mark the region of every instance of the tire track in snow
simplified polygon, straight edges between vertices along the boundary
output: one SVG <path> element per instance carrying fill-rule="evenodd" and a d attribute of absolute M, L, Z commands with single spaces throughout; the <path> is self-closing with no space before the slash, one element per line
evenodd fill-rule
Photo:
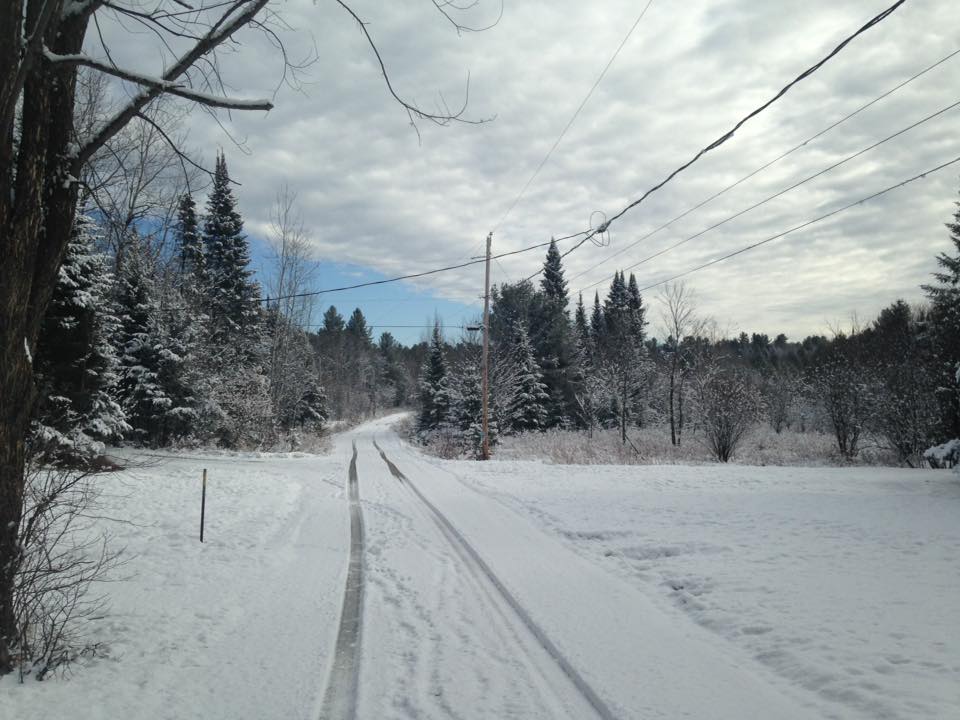
<path fill-rule="evenodd" d="M 373 443 L 392 475 L 414 495 L 426 508 L 437 523 L 446 539 L 478 568 L 481 574 L 495 589 L 524 626 L 554 661 L 566 677 L 602 720 L 616 720 L 616 716 L 607 705 L 565 657 L 519 602 L 504 585 L 475 549 L 436 506 L 431 503 L 411 481 L 388 457 L 374 439 Z"/>
<path fill-rule="evenodd" d="M 357 467 L 357 449 L 354 441 L 348 476 L 348 488 L 350 519 L 350 543 L 349 562 L 342 607 L 331 667 L 329 673 L 320 716 L 321 720 L 352 720 L 356 717 L 359 671 L 362 610 L 364 590 L 363 564 L 364 548 L 364 529 L 362 512 L 360 506 Z"/>

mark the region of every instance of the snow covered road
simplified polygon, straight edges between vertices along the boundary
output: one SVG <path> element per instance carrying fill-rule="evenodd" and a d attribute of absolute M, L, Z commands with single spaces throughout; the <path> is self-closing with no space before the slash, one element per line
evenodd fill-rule
<path fill-rule="evenodd" d="M 715 467 L 566 467 L 517 462 L 477 463 L 431 459 L 400 440 L 386 417 L 337 436 L 330 456 L 170 455 L 106 481 L 110 515 L 133 521 L 111 528 L 132 551 L 128 577 L 108 586 L 114 609 L 92 632 L 107 644 L 107 657 L 81 663 L 66 677 L 17 685 L 11 677 L 0 680 L 0 718 L 265 719 L 553 718 L 906 719 L 960 717 L 960 660 L 957 625 L 960 486 L 949 474 L 900 471 Z M 199 471 L 211 470 L 206 544 L 195 541 Z"/>
<path fill-rule="evenodd" d="M 718 650 L 711 635 L 683 617 L 666 614 L 627 582 L 586 559 L 521 516 L 466 486 L 448 466 L 441 468 L 400 441 L 383 423 L 366 425 L 359 438 L 361 487 L 369 476 L 405 531 L 396 533 L 379 571 L 389 575 L 407 567 L 402 583 L 383 583 L 384 595 L 367 599 L 365 623 L 378 615 L 378 606 L 406 598 L 429 611 L 418 617 L 424 626 L 417 630 L 416 615 L 404 609 L 393 620 L 384 612 L 380 631 L 365 633 L 361 698 L 378 698 L 374 707 L 361 705 L 361 717 L 462 717 L 773 718 L 820 717 L 809 700 L 801 697 L 752 659 L 729 648 Z M 421 686 L 434 691 L 409 693 L 412 677 L 387 681 L 390 664 L 379 661 L 384 636 L 395 637 L 398 625 L 420 641 L 420 653 L 405 657 Z M 365 467 L 375 438 L 410 486 L 406 501 L 402 484 Z M 515 651 L 483 617 L 498 608 L 514 638 L 532 648 L 525 656 Z M 473 564 L 479 568 L 480 591 L 460 587 Z M 467 634 L 463 648 L 450 641 L 453 629 Z M 520 680 L 524 675 L 548 680 L 548 688 L 541 687 Z M 438 526 L 446 526 L 455 538 L 444 545 Z M 419 537 L 420 552 L 407 547 L 404 538 Z M 444 559 L 445 571 L 431 570 L 431 558 Z M 473 652 L 479 642 L 491 649 L 478 658 Z M 456 556 L 457 536 L 470 548 Z M 368 682 L 380 681 L 383 691 L 369 692 Z M 418 696 L 423 704 L 413 708 L 405 705 Z"/>

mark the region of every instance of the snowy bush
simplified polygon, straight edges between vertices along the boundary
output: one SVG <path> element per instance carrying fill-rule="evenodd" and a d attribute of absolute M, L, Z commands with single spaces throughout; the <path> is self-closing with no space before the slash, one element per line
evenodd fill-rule
<path fill-rule="evenodd" d="M 591 465 L 598 464 L 700 464 L 717 462 L 706 442 L 699 442 L 702 431 L 691 431 L 690 441 L 678 447 L 671 443 L 669 424 L 632 428 L 630 438 L 643 454 L 639 455 L 628 445 L 623 445 L 617 429 L 599 429 L 594 432 L 552 429 L 544 433 L 530 433 L 502 438 L 495 458 L 517 460 L 540 460 L 557 464 Z M 757 423 L 743 438 L 734 459 L 738 464 L 751 465 L 816 466 L 834 466 L 849 463 L 839 454 L 832 434 L 821 432 L 803 432 L 787 429 L 778 434 L 769 425 Z M 896 459 L 877 452 L 862 451 L 856 461 L 863 464 L 888 464 Z"/>
<path fill-rule="evenodd" d="M 714 374 L 703 387 L 701 393 L 701 420 L 703 428 L 703 440 L 716 458 L 722 462 L 728 462 L 736 451 L 744 437 L 759 417 L 762 406 L 759 394 L 746 375 L 739 371 L 727 371 Z"/>
<path fill-rule="evenodd" d="M 960 461 L 960 439 L 952 439 L 944 443 L 927 449 L 923 454 L 923 458 L 934 468 L 952 468 L 957 466 Z"/>

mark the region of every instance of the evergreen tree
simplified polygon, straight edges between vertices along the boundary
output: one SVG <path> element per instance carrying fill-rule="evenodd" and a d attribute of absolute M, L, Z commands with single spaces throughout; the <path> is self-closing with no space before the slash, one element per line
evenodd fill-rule
<path fill-rule="evenodd" d="M 474 457 L 480 458 L 482 454 L 483 433 L 482 422 L 482 384 L 479 358 L 471 357 L 457 366 L 456 373 L 452 380 L 450 420 L 463 434 L 466 447 Z M 495 423 L 490 422 L 490 444 L 494 443 L 496 438 Z"/>
<path fill-rule="evenodd" d="M 343 318 L 338 312 L 336 307 L 332 305 L 324 312 L 322 328 L 324 332 L 331 333 L 337 333 L 345 330 L 345 324 Z"/>
<path fill-rule="evenodd" d="M 95 251 L 98 236 L 94 222 L 80 209 L 51 300 L 44 318 L 34 362 L 40 392 L 34 413 L 35 421 L 34 443 L 52 460 L 68 458 L 75 461 L 85 458 L 95 449 L 91 441 L 117 440 L 129 429 L 122 408 L 112 397 L 118 380 L 116 354 L 109 340 L 119 325 L 109 296 L 112 280 L 108 259 Z"/>
<path fill-rule="evenodd" d="M 367 325 L 366 320 L 360 308 L 356 308 L 351 315 L 346 324 L 346 332 L 356 346 L 367 347 L 372 344 L 372 339 L 371 330 Z"/>
<path fill-rule="evenodd" d="M 940 253 L 936 259 L 940 270 L 934 273 L 936 284 L 923 286 L 930 301 L 929 336 L 932 351 L 936 365 L 936 375 L 939 385 L 938 398 L 943 417 L 941 437 L 960 438 L 960 202 L 956 202 L 957 209 L 951 222 L 946 225 L 955 254 Z"/>
<path fill-rule="evenodd" d="M 178 217 L 174 235 L 179 266 L 178 273 L 181 285 L 191 282 L 198 287 L 204 287 L 206 275 L 206 266 L 204 254 L 204 245 L 200 235 L 195 202 L 190 194 L 186 193 L 181 197 L 178 209 Z"/>
<path fill-rule="evenodd" d="M 642 416 L 641 394 L 647 375 L 646 353 L 643 345 L 644 309 L 634 278 L 631 291 L 621 270 L 615 274 L 605 301 L 603 314 L 604 336 L 598 347 L 596 365 L 599 372 L 606 377 L 609 394 L 610 420 L 614 420 L 620 429 L 622 443 L 627 441 L 626 425 L 631 418 L 639 420 Z"/>
<path fill-rule="evenodd" d="M 630 315 L 630 295 L 622 272 L 617 271 L 613 279 L 607 297 L 604 302 L 604 308 L 603 315 L 605 323 L 605 333 L 610 341 L 617 343 L 630 331 L 631 320 Z"/>
<path fill-rule="evenodd" d="M 525 326 L 519 321 L 515 326 L 512 348 L 512 361 L 517 371 L 517 380 L 516 389 L 508 410 L 512 429 L 517 432 L 536 431 L 545 429 L 547 418 L 547 404 L 550 398 L 546 387 L 542 380 L 542 374 Z"/>
<path fill-rule="evenodd" d="M 134 239 L 115 289 L 119 318 L 119 328 L 116 336 L 119 358 L 119 374 L 118 395 L 132 430 L 131 437 L 146 444 L 165 445 L 175 436 L 185 435 L 193 429 L 196 416 L 194 382 L 186 377 L 189 343 L 193 330 L 189 318 L 176 313 L 165 312 L 162 306 L 162 290 L 157 284 L 151 260 L 138 245 L 139 240 Z"/>
<path fill-rule="evenodd" d="M 603 343 L 606 324 L 604 319 L 603 310 L 600 301 L 598 292 L 595 292 L 595 297 L 590 320 L 590 333 L 594 348 L 599 348 Z"/>
<path fill-rule="evenodd" d="M 420 411 L 418 430 L 424 432 L 437 429 L 448 421 L 450 408 L 450 390 L 444 348 L 444 343 L 439 323 L 435 323 L 433 330 L 426 359 L 421 370 L 420 383 Z"/>
<path fill-rule="evenodd" d="M 548 406 L 547 427 L 566 425 L 572 404 L 573 390 L 568 372 L 571 361 L 570 322 L 567 309 L 569 301 L 560 252 L 557 247 L 555 240 L 551 239 L 544 264 L 541 282 L 541 288 L 543 297 L 542 310 L 543 315 L 538 324 L 536 347 L 540 365 L 544 374 L 543 379 L 550 397 Z"/>
<path fill-rule="evenodd" d="M 258 320 L 260 292 L 258 285 L 251 280 L 253 272 L 248 269 L 250 258 L 247 238 L 242 232 L 243 222 L 236 208 L 236 200 L 230 187 L 225 157 L 221 152 L 217 158 L 212 190 L 207 202 L 207 210 L 204 226 L 204 251 L 208 283 L 207 287 L 209 310 L 213 325 L 212 342 L 220 346 L 240 346 L 243 353 L 249 355 L 256 344 L 254 333 Z"/>
<path fill-rule="evenodd" d="M 585 348 L 589 346 L 590 330 L 581 292 L 578 297 L 578 303 L 575 311 L 574 324 L 574 332 L 575 340 L 578 349 L 581 347 Z"/>
<path fill-rule="evenodd" d="M 142 442 L 153 443 L 161 436 L 163 417 L 174 403 L 166 394 L 160 380 L 163 362 L 163 352 L 156 333 L 159 310 L 156 300 L 156 289 L 147 267 L 147 260 L 138 249 L 133 249 L 128 255 L 119 277 L 116 290 L 120 321 L 118 350 L 120 355 L 120 371 L 119 396 L 131 426 L 133 437 Z"/>
<path fill-rule="evenodd" d="M 326 403 L 326 394 L 318 376 L 311 374 L 304 385 L 302 393 L 294 409 L 294 422 L 302 428 L 307 427 L 316 430 L 321 430 L 327 418 Z"/>
<path fill-rule="evenodd" d="M 551 238 L 544 264 L 541 282 L 541 288 L 548 305 L 556 307 L 565 313 L 568 302 L 567 283 L 564 277 L 561 256 L 555 240 Z"/>
<path fill-rule="evenodd" d="M 645 339 L 645 328 L 647 324 L 645 317 L 645 310 L 642 299 L 635 276 L 632 272 L 628 284 L 628 306 L 630 331 L 634 339 L 638 344 L 642 344 Z"/>

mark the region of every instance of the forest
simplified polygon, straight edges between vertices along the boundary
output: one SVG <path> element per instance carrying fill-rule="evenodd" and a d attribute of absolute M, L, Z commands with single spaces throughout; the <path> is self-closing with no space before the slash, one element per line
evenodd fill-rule
<path fill-rule="evenodd" d="M 40 390 L 31 438 L 37 455 L 66 462 L 94 461 L 103 444 L 123 442 L 152 447 L 214 445 L 229 448 L 297 448 L 323 431 L 327 421 L 352 422 L 397 408 L 416 408 L 414 438 L 446 456 L 478 457 L 481 443 L 481 331 L 446 335 L 440 317 L 425 340 L 407 347 L 386 332 L 375 339 L 360 307 L 342 315 L 335 305 L 326 306 L 317 325 L 312 287 L 316 265 L 292 190 L 281 187 L 271 216 L 270 257 L 258 278 L 224 156 L 220 153 L 203 208 L 193 193 L 155 187 L 113 189 L 126 203 L 113 206 L 83 195 L 68 250 L 38 342 L 35 362 Z M 879 461 L 915 467 L 952 464 L 958 435 L 957 316 L 960 269 L 960 209 L 946 228 L 958 255 L 933 258 L 923 305 L 895 300 L 874 319 L 794 342 L 784 334 L 730 333 L 699 304 L 692 288 L 679 281 L 642 296 L 635 275 L 616 272 L 604 295 L 570 298 L 560 248 L 551 241 L 538 279 L 493 286 L 490 317 L 490 439 L 554 430 L 594 437 L 596 431 L 613 430 L 635 461 L 644 462 L 645 450 L 634 431 L 659 429 L 674 447 L 696 442 L 718 461 L 735 459 L 739 444 L 755 428 L 831 435 L 837 461 L 855 461 L 868 446 Z M 151 138 L 136 134 L 126 139 L 133 147 L 150 148 Z M 147 200 L 171 206 L 165 220 Z"/>

